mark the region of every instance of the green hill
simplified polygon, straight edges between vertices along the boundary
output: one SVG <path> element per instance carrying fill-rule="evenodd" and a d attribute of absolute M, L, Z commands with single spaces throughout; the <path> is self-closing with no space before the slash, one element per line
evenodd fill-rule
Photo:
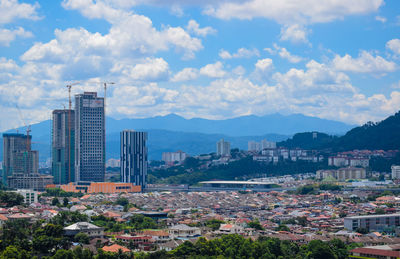
<path fill-rule="evenodd" d="M 324 149 L 334 151 L 345 151 L 357 149 L 384 150 L 392 150 L 400 148 L 400 112 L 397 113 L 380 122 L 375 123 L 373 122 L 369 122 L 359 127 L 353 128 L 344 135 L 339 137 L 329 135 L 322 133 L 313 134 L 313 132 L 308 132 L 295 134 L 292 138 L 278 143 L 278 146 L 281 146 L 291 148 L 297 147 L 307 149 L 311 149 L 320 150 Z"/>

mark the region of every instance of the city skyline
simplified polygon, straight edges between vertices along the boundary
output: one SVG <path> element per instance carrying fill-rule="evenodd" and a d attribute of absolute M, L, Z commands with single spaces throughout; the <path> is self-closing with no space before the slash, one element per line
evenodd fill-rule
<path fill-rule="evenodd" d="M 117 83 L 108 89 L 107 114 L 114 118 L 139 118 L 176 113 L 186 118 L 199 117 L 213 119 L 231 118 L 249 114 L 262 115 L 278 112 L 285 114 L 297 113 L 356 124 L 381 120 L 400 109 L 400 99 L 398 67 L 400 51 L 398 1 L 360 0 L 352 4 L 342 0 L 330 1 L 322 4 L 317 1 L 294 1 L 292 6 L 288 1 L 192 1 L 188 2 L 172 1 L 167 5 L 158 1 L 135 1 L 130 3 L 122 1 L 82 1 L 72 0 L 30 3 L 25 1 L 7 0 L 1 2 L 0 41 L 0 94 L 0 131 L 23 125 L 15 115 L 15 105 L 19 106 L 29 124 L 49 119 L 52 110 L 67 106 L 67 91 L 65 85 L 79 81 L 72 89 L 73 94 L 85 91 L 102 91 L 101 81 L 110 81 Z"/>

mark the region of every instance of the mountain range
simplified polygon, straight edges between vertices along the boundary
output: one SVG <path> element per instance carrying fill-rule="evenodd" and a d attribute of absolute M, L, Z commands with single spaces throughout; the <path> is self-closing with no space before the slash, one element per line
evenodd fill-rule
<path fill-rule="evenodd" d="M 119 120 L 107 117 L 106 124 L 107 137 L 106 135 L 107 158 L 119 158 L 119 132 L 125 129 L 145 130 L 149 132 L 148 146 L 149 152 L 149 159 L 160 160 L 162 152 L 181 150 L 193 155 L 214 152 L 216 148 L 216 142 L 222 138 L 231 142 L 231 148 L 247 149 L 247 142 L 251 140 L 259 141 L 265 139 L 272 141 L 281 141 L 285 140 L 295 133 L 303 131 L 317 131 L 328 132 L 332 134 L 343 134 L 354 126 L 340 122 L 311 117 L 300 114 L 287 115 L 273 114 L 260 117 L 252 115 L 222 120 L 211 120 L 198 118 L 186 119 L 174 114 L 170 114 L 165 116 L 158 116 L 150 118 L 138 119 L 123 119 Z M 33 149 L 39 150 L 40 160 L 44 161 L 51 156 L 50 148 L 51 142 L 51 120 L 45 121 L 31 125 L 31 134 L 33 137 Z M 7 131 L 8 132 L 20 132 L 25 133 L 25 127 Z M 2 144 L 0 147 L 0 154 L 2 157 Z"/>

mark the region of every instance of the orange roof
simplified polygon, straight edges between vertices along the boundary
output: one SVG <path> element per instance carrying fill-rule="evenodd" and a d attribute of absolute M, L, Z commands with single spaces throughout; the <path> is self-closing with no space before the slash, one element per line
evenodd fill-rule
<path fill-rule="evenodd" d="M 121 216 L 120 214 L 109 211 L 108 211 L 104 213 L 103 216 L 111 218 L 121 217 Z"/>
<path fill-rule="evenodd" d="M 114 244 L 110 246 L 104 246 L 102 249 L 103 251 L 116 253 L 120 250 L 124 253 L 128 252 L 132 251 L 131 250 L 125 247 L 121 246 L 117 244 Z"/>
<path fill-rule="evenodd" d="M 9 219 L 5 216 L 1 214 L 0 215 L 0 220 L 5 221 Z"/>
<path fill-rule="evenodd" d="M 166 232 L 161 230 L 146 230 L 142 232 L 143 235 L 156 236 L 168 236 L 170 235 Z"/>

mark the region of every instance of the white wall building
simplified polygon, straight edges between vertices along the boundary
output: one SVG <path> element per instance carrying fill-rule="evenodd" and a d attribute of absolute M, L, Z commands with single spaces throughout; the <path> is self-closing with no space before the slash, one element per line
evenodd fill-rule
<path fill-rule="evenodd" d="M 400 179 L 400 166 L 398 165 L 392 165 L 391 167 L 392 173 L 392 177 L 393 181 L 395 179 Z"/>
<path fill-rule="evenodd" d="M 226 156 L 230 156 L 230 142 L 224 141 L 224 139 L 219 140 L 216 145 L 217 147 L 217 155 Z"/>
<path fill-rule="evenodd" d="M 13 192 L 20 194 L 24 197 L 24 203 L 27 204 L 38 203 L 38 192 L 33 190 L 25 189 L 17 189 L 19 190 Z"/>
<path fill-rule="evenodd" d="M 179 150 L 180 151 L 174 152 L 163 152 L 162 155 L 162 161 L 163 161 L 167 164 L 174 164 L 176 161 L 179 165 L 180 164 L 188 157 L 188 154 Z"/>

